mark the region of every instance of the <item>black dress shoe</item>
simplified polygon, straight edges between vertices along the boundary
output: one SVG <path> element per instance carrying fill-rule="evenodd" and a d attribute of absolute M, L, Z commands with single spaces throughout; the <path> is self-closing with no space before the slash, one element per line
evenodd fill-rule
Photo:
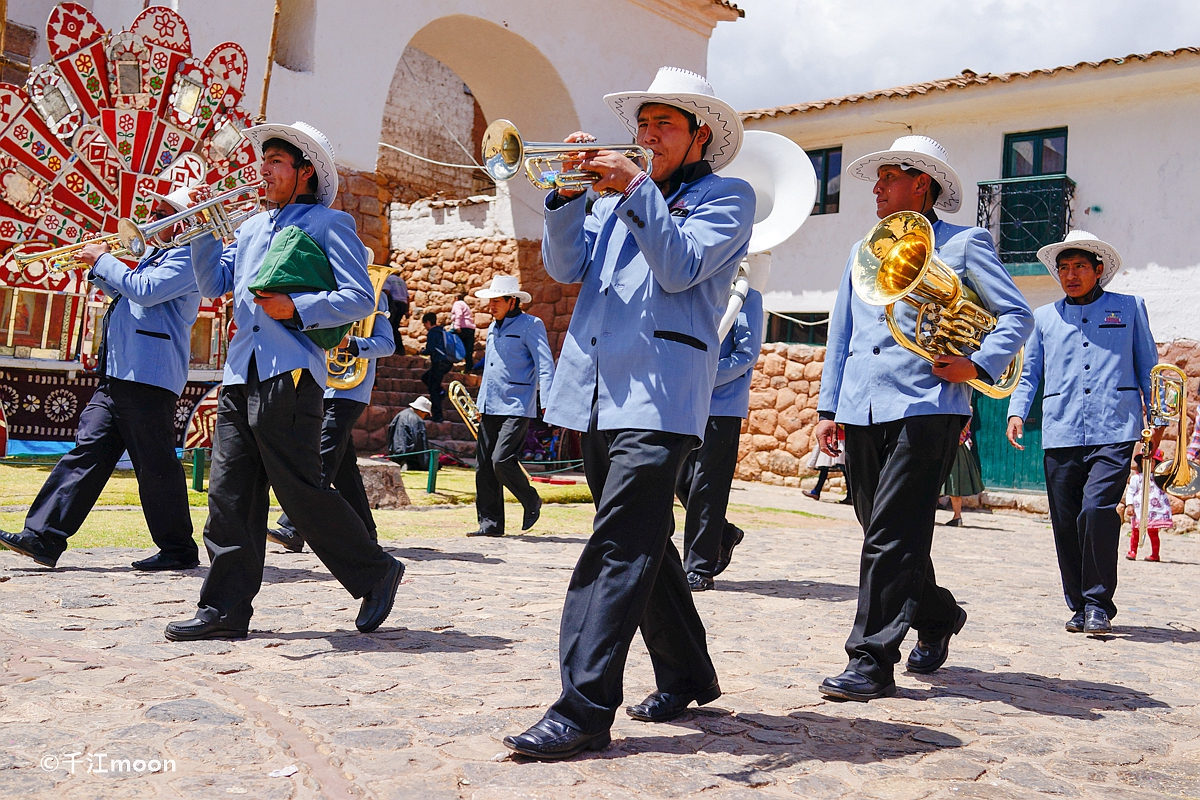
<path fill-rule="evenodd" d="M 504 536 L 503 532 L 494 527 L 486 529 L 481 528 L 466 534 L 467 537 L 480 537 L 499 538 Z"/>
<path fill-rule="evenodd" d="M 304 541 L 303 537 L 299 532 L 290 530 L 284 528 L 268 529 L 266 538 L 270 541 L 280 545 L 290 552 L 297 553 L 302 552 L 304 548 Z"/>
<path fill-rule="evenodd" d="M 698 592 L 711 590 L 715 588 L 715 583 L 713 579 L 690 571 L 687 575 L 688 584 L 692 592 Z"/>
<path fill-rule="evenodd" d="M 1084 632 L 1088 634 L 1108 633 L 1112 633 L 1112 624 L 1106 612 L 1102 609 L 1090 607 L 1085 610 Z"/>
<path fill-rule="evenodd" d="M 11 533 L 0 530 L 0 545 L 12 551 L 30 558 L 39 564 L 51 568 L 55 567 L 58 558 L 62 551 L 47 545 L 37 534 L 30 532 Z"/>
<path fill-rule="evenodd" d="M 728 526 L 723 533 L 723 537 L 713 577 L 721 574 L 731 563 L 732 555 L 734 548 L 742 542 L 745 534 L 743 530 L 729 523 Z M 732 535 L 728 532 L 732 529 Z"/>
<path fill-rule="evenodd" d="M 148 571 L 188 570 L 197 568 L 201 565 L 197 559 L 183 559 L 166 555 L 160 552 L 148 558 L 133 562 L 131 565 L 135 570 Z"/>
<path fill-rule="evenodd" d="M 1072 617 L 1065 625 L 1066 631 L 1074 633 L 1084 632 L 1085 622 L 1085 614 L 1082 610 L 1075 613 Z"/>
<path fill-rule="evenodd" d="M 821 694 L 835 698 L 862 702 L 895 695 L 896 687 L 894 681 L 883 683 L 874 681 L 854 671 L 848 669 L 838 676 L 824 679 L 818 688 Z"/>
<path fill-rule="evenodd" d="M 543 502 L 539 497 L 535 506 L 531 509 L 526 509 L 523 516 L 522 531 L 529 530 L 538 521 Z"/>
<path fill-rule="evenodd" d="M 369 633 L 375 630 L 386 620 L 392 609 L 395 596 L 402 579 L 405 569 L 401 562 L 393 558 L 393 562 L 384 578 L 364 597 L 356 621 L 356 628 L 363 633 Z"/>
<path fill-rule="evenodd" d="M 506 747 L 516 753 L 540 760 L 557 760 L 569 758 L 585 750 L 604 750 L 610 742 L 610 735 L 608 731 L 596 734 L 588 734 L 552 719 L 544 718 L 520 735 L 504 737 L 503 743 Z"/>
<path fill-rule="evenodd" d="M 820 494 L 816 492 L 812 491 L 802 491 L 802 494 L 812 499 L 816 500 L 820 500 Z"/>
<path fill-rule="evenodd" d="M 948 644 L 952 636 L 960 632 L 967 619 L 966 611 L 960 607 L 958 611 L 958 616 L 951 632 L 932 642 L 926 642 L 919 640 L 909 655 L 906 666 L 909 672 L 920 674 L 929 674 L 940 668 L 945 662 L 948 656 Z"/>
<path fill-rule="evenodd" d="M 711 687 L 700 692 L 681 694 L 662 692 L 651 693 L 642 703 L 625 708 L 627 715 L 634 719 L 649 722 L 664 722 L 677 718 L 685 712 L 692 701 L 702 706 L 713 701 L 720 697 L 721 691 L 718 684 L 714 683 Z"/>
<path fill-rule="evenodd" d="M 214 639 L 245 639 L 249 631 L 245 628 L 234 628 L 218 621 L 208 621 L 194 618 L 186 621 L 167 623 L 165 634 L 166 638 L 171 641 L 190 641 Z"/>

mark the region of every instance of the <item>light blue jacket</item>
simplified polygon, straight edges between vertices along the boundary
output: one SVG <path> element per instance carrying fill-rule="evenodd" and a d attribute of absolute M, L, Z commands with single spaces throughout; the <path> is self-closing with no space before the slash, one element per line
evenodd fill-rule
<path fill-rule="evenodd" d="M 366 374 L 363 381 L 353 388 L 343 390 L 327 387 L 324 396 L 327 399 L 335 398 L 351 400 L 369 405 L 376 373 L 376 360 L 392 355 L 395 351 L 394 333 L 386 313 L 389 307 L 387 295 L 382 293 L 377 308 L 386 314 L 376 316 L 369 337 L 350 337 L 350 341 L 358 346 L 358 357 L 368 358 Z"/>
<path fill-rule="evenodd" d="M 1140 439 L 1150 389 L 1150 372 L 1159 359 L 1142 297 L 1106 292 L 1088 305 L 1067 304 L 1065 298 L 1035 310 L 1035 330 L 1026 348 L 1025 364 L 1018 388 L 1010 398 L 1008 415 L 1027 418 L 1040 382 L 1045 385 L 1042 407 L 1042 443 L 1043 449 L 1123 443 Z"/>
<path fill-rule="evenodd" d="M 762 294 L 751 288 L 732 328 L 721 345 L 715 386 L 711 400 L 710 417 L 723 416 L 747 418 L 750 389 L 754 367 L 760 355 L 763 337 L 764 319 Z"/>
<path fill-rule="evenodd" d="M 851 285 L 851 265 L 859 246 L 856 242 L 848 261 L 830 322 L 817 411 L 824 415 L 835 414 L 838 423 L 862 426 L 917 416 L 937 414 L 970 415 L 972 389 L 968 384 L 946 382 L 932 375 L 932 365 L 895 342 L 886 323 L 884 307 L 870 306 L 857 297 Z M 936 252 L 980 298 L 983 306 L 998 319 L 994 330 L 983 338 L 981 349 L 970 358 L 992 382 L 1000 377 L 1033 330 L 1033 316 L 1028 305 L 999 260 L 989 232 L 981 228 L 956 226 L 939 220 L 933 224 Z M 897 323 L 913 338 L 917 311 L 904 303 L 895 304 Z"/>
<path fill-rule="evenodd" d="M 629 197 L 600 197 L 588 216 L 581 198 L 557 208 L 547 208 L 542 258 L 549 276 L 562 283 L 583 283 L 561 353 L 545 419 L 550 424 L 586 431 L 595 395 L 599 430 L 644 429 L 702 436 L 707 424 L 720 344 L 717 329 L 739 261 L 746 253 L 755 211 L 755 194 L 748 182 L 709 174 L 683 186 L 667 199 L 652 181 L 644 180 Z"/>
<path fill-rule="evenodd" d="M 327 372 L 325 352 L 299 329 L 332 328 L 366 317 L 376 305 L 366 265 L 369 253 L 356 234 L 352 216 L 317 204 L 291 204 L 278 211 L 262 212 L 252 217 L 239 228 L 234 244 L 202 253 L 209 243 L 192 244 L 193 266 L 200 289 L 205 297 L 218 297 L 232 290 L 234 297 L 234 320 L 237 330 L 229 346 L 223 381 L 227 385 L 247 383 L 249 359 L 254 355 L 260 381 L 297 369 L 307 369 L 321 386 L 325 385 Z M 255 304 L 248 284 L 255 278 L 276 233 L 294 224 L 313 237 L 329 259 L 338 287 L 337 291 L 296 293 L 291 295 L 300 319 L 299 327 L 274 320 Z"/>
<path fill-rule="evenodd" d="M 197 317 L 201 298 L 192 268 L 192 257 L 189 247 L 180 247 L 167 250 L 152 250 L 133 270 L 110 254 L 101 256 L 90 271 L 89 278 L 108 297 L 121 296 L 109 319 L 106 368 L 108 377 L 162 387 L 179 396 L 187 382 L 191 343 L 191 329 Z"/>
<path fill-rule="evenodd" d="M 550 395 L 554 377 L 554 365 L 544 323 L 541 319 L 526 312 L 507 318 L 500 322 L 493 321 L 487 330 L 485 364 L 477 404 L 481 414 L 526 417 L 533 418 L 537 417 L 537 399 L 539 385 L 543 404 Z"/>

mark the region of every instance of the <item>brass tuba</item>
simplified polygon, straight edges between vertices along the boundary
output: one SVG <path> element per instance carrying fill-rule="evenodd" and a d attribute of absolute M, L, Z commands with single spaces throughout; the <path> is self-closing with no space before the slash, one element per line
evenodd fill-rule
<path fill-rule="evenodd" d="M 369 358 L 352 356 L 347 348 L 337 347 L 327 351 L 328 386 L 338 390 L 352 389 L 362 383 L 368 371 Z M 397 268 L 373 264 L 369 264 L 368 268 L 377 310 L 386 278 L 400 272 Z M 377 316 L 389 316 L 386 312 L 377 311 L 354 323 L 347 334 L 352 337 L 365 338 L 371 335 Z"/>
<path fill-rule="evenodd" d="M 935 253 L 934 233 L 928 220 L 917 212 L 903 211 L 886 216 L 865 237 L 855 257 L 851 274 L 854 291 L 868 305 L 886 307 L 886 320 L 892 336 L 899 345 L 932 363 L 941 355 L 968 356 L 979 349 L 983 337 L 995 328 L 996 318 L 981 305 L 979 297 Z M 1023 348 L 992 386 L 977 378 L 966 382 L 983 395 L 997 399 L 1009 396 L 1016 388 L 1023 366 Z M 896 301 L 902 301 L 917 309 L 915 342 L 899 327 L 893 311 Z"/>
<path fill-rule="evenodd" d="M 1200 494 L 1200 466 L 1186 458 L 1188 417 L 1187 408 L 1187 376 L 1183 370 L 1173 365 L 1159 364 L 1152 368 L 1149 405 L 1150 417 L 1142 435 L 1143 488 L 1148 487 L 1146 476 L 1151 475 L 1154 481 L 1169 494 L 1182 499 Z M 1177 440 L 1173 459 L 1154 468 L 1153 454 L 1150 444 L 1154 428 L 1165 427 L 1173 422 L 1177 425 Z M 1147 520 L 1149 492 L 1144 488 L 1142 500 L 1142 520 Z"/>

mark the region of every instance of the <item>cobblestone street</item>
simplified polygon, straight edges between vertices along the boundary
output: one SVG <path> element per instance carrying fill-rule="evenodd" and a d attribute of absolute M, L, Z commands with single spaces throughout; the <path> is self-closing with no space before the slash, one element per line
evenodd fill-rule
<path fill-rule="evenodd" d="M 934 556 L 940 581 L 954 592 L 971 616 L 942 670 L 924 678 L 898 672 L 899 695 L 867 704 L 825 702 L 815 686 L 846 665 L 842 645 L 855 611 L 859 531 L 847 507 L 807 500 L 796 490 L 739 483 L 733 516 L 756 520 L 715 591 L 696 595 L 725 695 L 669 725 L 648 725 L 619 714 L 609 749 L 562 763 L 543 764 L 507 759 L 499 738 L 534 723 L 558 693 L 557 628 L 563 594 L 591 514 L 576 506 L 577 525 L 539 524 L 536 533 L 497 540 L 403 537 L 405 518 L 451 511 L 389 512 L 379 534 L 409 568 L 392 616 L 379 632 L 363 637 L 352 628 L 357 605 L 311 554 L 291 555 L 269 546 L 266 579 L 248 641 L 168 644 L 162 626 L 191 614 L 204 573 L 136 574 L 127 563 L 144 552 L 124 549 L 69 550 L 52 573 L 7 551 L 0 554 L 0 797 L 125 798 L 470 798 L 701 797 L 707 800 L 780 797 L 971 798 L 1200 796 L 1200 725 L 1196 685 L 1200 670 L 1200 541 L 1166 536 L 1161 564 L 1122 561 L 1115 634 L 1101 639 L 1068 634 L 1048 522 L 1015 516 L 967 514 L 965 528 L 938 527 Z M 636 639 L 626 675 L 626 701 L 636 702 L 655 688 L 643 645 Z"/>

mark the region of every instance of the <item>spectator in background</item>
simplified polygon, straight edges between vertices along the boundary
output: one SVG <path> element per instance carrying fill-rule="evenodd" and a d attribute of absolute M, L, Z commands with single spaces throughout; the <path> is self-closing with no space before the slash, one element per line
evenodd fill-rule
<path fill-rule="evenodd" d="M 396 349 L 396 354 L 403 355 L 405 351 L 400 332 L 403 321 L 409 314 L 409 297 L 406 283 L 398 273 L 393 273 L 384 281 L 384 293 L 389 297 L 389 313 Z"/>
<path fill-rule="evenodd" d="M 442 379 L 452 370 L 454 361 L 446 341 L 446 332 L 443 327 L 437 324 L 437 315 L 433 312 L 426 312 L 421 319 L 428 334 L 423 354 L 430 356 L 430 369 L 423 373 L 421 379 L 428 388 L 431 405 L 431 418 L 434 423 L 443 423 L 443 411 L 442 406 L 445 393 L 441 388 Z"/>
<path fill-rule="evenodd" d="M 428 443 L 424 420 L 431 416 L 431 403 L 427 397 L 419 397 L 396 415 L 388 426 L 387 439 L 387 451 L 389 456 L 402 456 L 406 454 L 414 454 L 404 458 L 392 458 L 396 463 L 409 468 L 419 470 L 428 470 L 429 463 Z"/>
<path fill-rule="evenodd" d="M 462 293 L 451 307 L 451 327 L 463 343 L 466 356 L 466 368 L 469 372 L 474 367 L 474 348 L 476 329 L 474 318 L 474 313 L 466 301 L 467 294 Z"/>
<path fill-rule="evenodd" d="M 945 525 L 957 528 L 963 525 L 962 513 L 963 497 L 977 495 L 984 490 L 979 459 L 973 445 L 970 418 L 959 434 L 959 443 L 951 469 L 943 485 L 942 494 L 949 497 L 952 510 L 952 518 Z"/>
<path fill-rule="evenodd" d="M 1187 450 L 1187 459 L 1194 462 L 1200 457 L 1200 408 L 1198 408 L 1193 430 L 1193 435 Z"/>

